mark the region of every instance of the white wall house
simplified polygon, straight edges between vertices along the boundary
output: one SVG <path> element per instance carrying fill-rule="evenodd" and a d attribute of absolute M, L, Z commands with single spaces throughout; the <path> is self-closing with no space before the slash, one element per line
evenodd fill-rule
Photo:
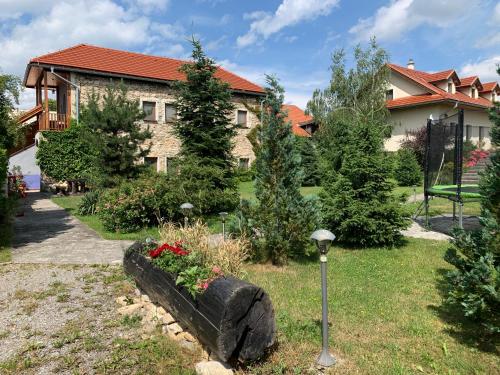
<path fill-rule="evenodd" d="M 395 151 L 400 148 L 401 142 L 405 139 L 408 132 L 417 130 L 426 126 L 427 118 L 439 119 L 445 116 L 451 116 L 457 113 L 458 109 L 464 109 L 464 136 L 485 149 L 491 148 L 489 131 L 492 125 L 488 117 L 487 111 L 492 105 L 493 101 L 500 101 L 500 85 L 496 82 L 482 83 L 477 76 L 459 78 L 454 69 L 433 73 L 416 70 L 414 62 L 410 60 L 407 67 L 389 64 L 390 72 L 390 86 L 386 92 L 387 106 L 391 115 L 391 122 L 393 126 L 392 136 L 386 141 L 385 146 L 388 151 Z"/>

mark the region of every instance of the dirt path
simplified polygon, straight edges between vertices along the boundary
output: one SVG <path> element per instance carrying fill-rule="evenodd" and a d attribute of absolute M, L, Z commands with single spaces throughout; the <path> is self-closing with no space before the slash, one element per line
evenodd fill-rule
<path fill-rule="evenodd" d="M 42 193 L 30 193 L 27 198 L 22 201 L 24 216 L 15 218 L 12 258 L 13 263 L 41 263 L 64 264 L 120 264 L 123 256 L 123 250 L 130 245 L 132 241 L 112 241 L 103 239 L 96 233 L 50 200 L 49 196 Z"/>

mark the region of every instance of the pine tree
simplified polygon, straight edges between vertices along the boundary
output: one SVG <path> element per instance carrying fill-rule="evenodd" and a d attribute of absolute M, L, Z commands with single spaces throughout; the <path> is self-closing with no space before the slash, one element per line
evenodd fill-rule
<path fill-rule="evenodd" d="M 286 263 L 288 258 L 302 254 L 307 246 L 308 237 L 316 224 L 313 204 L 302 197 L 299 190 L 303 177 L 300 158 L 295 142 L 290 123 L 285 122 L 286 115 L 282 110 L 284 95 L 283 89 L 274 77 L 267 76 L 266 96 L 263 104 L 264 108 L 262 128 L 260 136 L 260 149 L 256 162 L 256 176 L 255 185 L 258 204 L 254 211 L 256 231 L 259 235 L 254 243 L 260 253 L 271 258 L 273 264 L 282 265 Z"/>
<path fill-rule="evenodd" d="M 482 323 L 489 333 L 500 334 L 500 155 L 498 151 L 500 147 L 500 102 L 495 102 L 488 115 L 493 124 L 490 133 L 494 153 L 491 157 L 491 163 L 487 167 L 480 181 L 482 211 L 480 220 L 482 225 L 480 230 L 470 233 L 457 229 L 452 240 L 453 247 L 448 250 L 445 256 L 445 260 L 457 268 L 447 274 L 450 289 L 447 302 L 457 305 L 466 317 Z M 483 333 L 478 329 L 477 333 L 480 337 Z M 496 71 L 500 74 L 500 68 Z"/>
<path fill-rule="evenodd" d="M 104 95 L 100 95 L 94 92 L 89 96 L 87 105 L 82 108 L 81 121 L 87 133 L 88 138 L 95 148 L 97 156 L 95 161 L 96 169 L 99 173 L 96 179 L 102 187 L 109 187 L 117 185 L 121 179 L 127 179 L 136 176 L 140 169 L 139 160 L 148 154 L 149 148 L 147 142 L 151 135 L 150 131 L 142 129 L 139 123 L 144 117 L 144 113 L 140 110 L 138 101 L 128 100 L 126 87 L 122 85 L 107 87 Z"/>
<path fill-rule="evenodd" d="M 322 92 L 317 92 L 308 107 L 322 123 L 319 138 L 324 138 L 320 144 L 323 156 L 322 169 L 328 171 L 322 181 L 323 191 L 321 195 L 324 224 L 335 233 L 340 241 L 354 246 L 392 246 L 398 243 L 402 237 L 399 231 L 409 225 L 409 220 L 405 217 L 402 209 L 391 193 L 394 186 L 389 182 L 391 170 L 383 151 L 384 140 L 391 132 L 388 119 L 388 113 L 385 107 L 385 90 L 388 84 L 387 55 L 373 40 L 367 51 L 357 47 L 354 53 L 356 67 L 347 72 L 345 68 L 345 54 L 342 50 L 335 52 L 331 68 L 332 74 L 330 86 Z M 325 133 L 336 137 L 324 137 Z"/>
<path fill-rule="evenodd" d="M 227 178 L 226 185 L 234 188 L 234 182 L 232 178 L 234 169 L 234 159 L 232 154 L 233 144 L 233 138 L 236 134 L 236 125 L 230 120 L 234 107 L 231 101 L 231 92 L 228 84 L 215 77 L 217 67 L 212 59 L 206 56 L 199 41 L 193 39 L 192 62 L 184 64 L 180 69 L 186 76 L 186 80 L 177 82 L 175 86 L 176 90 L 176 106 L 178 119 L 174 126 L 174 132 L 181 141 L 181 155 L 190 158 L 195 158 L 198 162 L 208 166 L 222 168 Z"/>
<path fill-rule="evenodd" d="M 319 184 L 320 180 L 320 175 L 318 159 L 317 147 L 316 143 L 313 139 L 304 137 L 300 137 L 296 136 L 296 146 L 299 151 L 301 159 L 301 166 L 303 173 L 303 177 L 302 186 L 315 186 Z"/>

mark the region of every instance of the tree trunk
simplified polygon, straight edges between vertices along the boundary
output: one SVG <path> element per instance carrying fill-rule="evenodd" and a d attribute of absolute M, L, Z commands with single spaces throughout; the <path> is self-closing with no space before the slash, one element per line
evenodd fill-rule
<path fill-rule="evenodd" d="M 273 345 L 275 338 L 275 326 L 274 311 L 269 296 L 260 288 L 254 285 L 232 277 L 221 277 L 210 283 L 208 288 L 194 299 L 183 287 L 175 285 L 176 277 L 154 266 L 147 258 L 136 251 L 129 249 L 124 257 L 124 268 L 126 273 L 133 276 L 137 284 L 149 297 L 152 301 L 159 304 L 172 313 L 178 321 L 189 329 L 206 346 L 220 359 L 225 361 L 238 359 L 242 362 L 255 360 L 263 356 L 267 348 Z M 131 248 L 140 249 L 141 244 L 135 243 Z"/>

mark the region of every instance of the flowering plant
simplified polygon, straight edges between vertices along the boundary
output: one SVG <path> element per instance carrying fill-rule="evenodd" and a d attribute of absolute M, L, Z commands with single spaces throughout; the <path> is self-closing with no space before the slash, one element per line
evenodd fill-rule
<path fill-rule="evenodd" d="M 489 156 L 489 152 L 483 150 L 478 149 L 471 151 L 469 158 L 465 160 L 465 166 L 469 168 L 476 166 L 479 161 L 488 157 Z"/>
<path fill-rule="evenodd" d="M 176 275 L 176 284 L 184 286 L 194 298 L 199 293 L 207 289 L 210 283 L 219 277 L 223 277 L 223 273 L 220 268 L 216 266 L 211 268 L 204 266 L 200 254 L 195 251 L 191 251 L 185 248 L 182 241 L 177 241 L 172 245 L 165 243 L 159 246 L 154 246 L 157 244 L 144 244 L 144 250 L 151 258 L 153 264 L 165 271 Z"/>

